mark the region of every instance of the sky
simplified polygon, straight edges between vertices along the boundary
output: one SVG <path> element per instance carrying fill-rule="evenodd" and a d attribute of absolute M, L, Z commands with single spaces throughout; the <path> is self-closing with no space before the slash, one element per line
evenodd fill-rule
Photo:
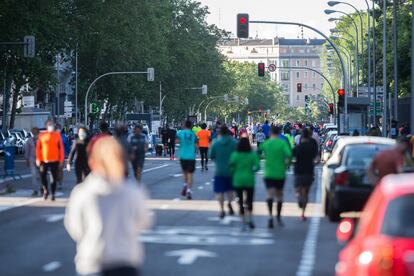
<path fill-rule="evenodd" d="M 236 33 L 236 15 L 239 13 L 249 13 L 250 20 L 259 20 L 282 21 L 297 22 L 306 24 L 316 28 L 329 36 L 329 29 L 334 27 L 335 24 L 327 21 L 331 17 L 337 17 L 334 15 L 325 15 L 324 9 L 334 9 L 327 5 L 328 0 L 196 0 L 209 7 L 210 13 L 207 20 L 210 24 L 214 24 L 234 34 Z M 250 24 L 250 37 L 269 38 L 275 37 L 296 38 L 301 37 L 301 28 L 292 26 L 262 25 Z M 366 9 L 366 5 L 364 0 L 347 0 L 359 9 Z M 312 31 L 304 29 L 304 38 L 315 38 L 320 36 Z M 341 4 L 334 7 L 345 12 L 353 12 L 352 8 L 346 5 Z"/>

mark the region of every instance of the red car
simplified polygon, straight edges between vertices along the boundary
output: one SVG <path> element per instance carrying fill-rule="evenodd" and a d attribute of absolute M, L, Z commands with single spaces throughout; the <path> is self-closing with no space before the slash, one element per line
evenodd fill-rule
<path fill-rule="evenodd" d="M 347 275 L 352 276 L 367 275 L 372 276 L 405 275 L 410 276 L 414 275 L 414 174 L 402 174 L 400 175 L 393 175 L 385 177 L 376 188 L 369 199 L 363 211 L 356 230 L 354 220 L 350 219 L 344 219 L 339 225 L 337 231 L 337 237 L 340 242 L 349 242 L 339 255 L 339 261 L 336 266 L 336 275 L 341 276 Z"/>

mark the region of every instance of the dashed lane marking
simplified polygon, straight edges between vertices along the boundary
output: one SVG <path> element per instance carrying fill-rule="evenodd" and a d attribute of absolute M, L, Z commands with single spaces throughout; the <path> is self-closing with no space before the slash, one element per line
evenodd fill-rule
<path fill-rule="evenodd" d="M 53 261 L 49 263 L 44 265 L 42 268 L 43 271 L 48 272 L 52 272 L 58 269 L 62 266 L 61 263 L 62 262 L 57 261 Z"/>
<path fill-rule="evenodd" d="M 144 168 L 143 173 L 145 173 L 156 170 L 164 168 L 169 166 L 169 164 L 163 164 L 163 165 L 151 168 L 145 169 Z"/>
<path fill-rule="evenodd" d="M 300 263 L 297 271 L 295 276 L 311 276 L 315 265 L 315 260 L 317 244 L 319 228 L 320 228 L 321 213 L 320 207 L 315 209 L 316 215 L 311 218 L 309 228 L 306 237 L 303 249 Z M 317 174 L 319 181 L 317 182 L 316 203 L 320 203 L 321 199 L 321 195 L 320 170 L 317 170 Z"/>

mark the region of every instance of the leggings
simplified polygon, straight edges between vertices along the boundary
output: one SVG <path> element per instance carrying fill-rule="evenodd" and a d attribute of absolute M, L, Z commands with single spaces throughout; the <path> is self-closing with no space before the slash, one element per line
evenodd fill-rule
<path fill-rule="evenodd" d="M 50 162 L 48 163 L 42 163 L 39 168 L 40 177 L 42 185 L 44 192 L 48 193 L 48 187 L 47 174 L 49 170 L 50 170 L 52 178 L 51 179 L 51 190 L 52 194 L 55 194 L 58 177 L 59 163 L 60 162 Z"/>
<path fill-rule="evenodd" d="M 87 165 L 75 164 L 75 172 L 77 181 L 76 184 L 83 182 L 86 177 L 90 172 L 89 167 Z"/>
<path fill-rule="evenodd" d="M 175 143 L 169 143 L 168 145 L 168 149 L 171 157 L 172 156 L 175 155 Z"/>
<path fill-rule="evenodd" d="M 254 189 L 255 188 L 236 188 L 236 191 L 239 201 L 238 200 L 240 210 L 240 214 L 243 215 L 245 214 L 245 205 L 246 205 L 249 212 L 252 212 L 253 210 Z M 246 195 L 246 198 L 244 198 L 244 191 Z"/>
<path fill-rule="evenodd" d="M 207 157 L 208 151 L 208 147 L 201 147 L 199 148 L 200 150 L 201 160 L 201 164 L 203 167 L 205 163 L 206 166 L 208 162 L 208 155 Z"/>

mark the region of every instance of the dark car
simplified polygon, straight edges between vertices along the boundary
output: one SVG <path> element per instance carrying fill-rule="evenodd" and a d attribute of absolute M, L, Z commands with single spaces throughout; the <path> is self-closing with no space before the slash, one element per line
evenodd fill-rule
<path fill-rule="evenodd" d="M 344 146 L 339 154 L 339 162 L 327 165 L 327 169 L 331 171 L 324 187 L 324 203 L 325 213 L 331 221 L 339 221 L 341 212 L 357 211 L 361 211 L 374 187 L 374 184 L 369 181 L 366 172 L 368 166 L 378 152 L 391 147 L 389 144 L 368 143 L 350 144 Z"/>

